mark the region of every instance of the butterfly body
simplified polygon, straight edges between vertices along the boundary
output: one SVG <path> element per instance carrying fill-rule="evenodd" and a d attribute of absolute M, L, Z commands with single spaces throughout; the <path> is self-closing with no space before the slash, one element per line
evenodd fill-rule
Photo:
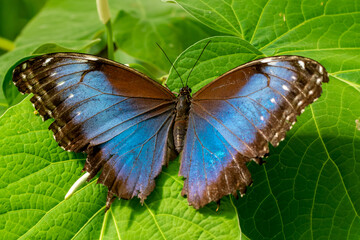
<path fill-rule="evenodd" d="M 176 115 L 174 125 L 174 129 L 173 134 L 176 151 L 179 153 L 182 151 L 187 130 L 188 123 L 189 117 L 189 113 L 191 102 L 191 95 L 190 97 L 191 89 L 188 87 L 183 87 L 180 91 L 179 95 L 177 99 L 176 110 Z"/>
<path fill-rule="evenodd" d="M 121 64 L 95 56 L 75 53 L 55 53 L 36 57 L 26 61 L 15 68 L 13 74 L 14 83 L 22 93 L 34 93 L 31 101 L 43 119 L 54 118 L 54 122 L 50 126 L 59 145 L 66 150 L 87 153 L 87 158 L 84 169 L 89 175 L 88 181 L 94 177 L 101 171 L 98 181 L 108 187 L 107 207 L 109 207 L 114 196 L 128 200 L 136 196 L 143 202 L 155 187 L 155 179 L 160 173 L 163 166 L 180 153 L 180 167 L 179 174 L 185 178 L 182 194 L 187 196 L 189 204 L 198 209 L 229 194 L 244 193 L 253 180 L 245 164 L 252 160 L 260 163 L 263 156 L 269 152 L 269 143 L 276 147 L 306 106 L 317 99 L 322 92 L 321 83 L 329 81 L 327 73 L 322 65 L 311 59 L 298 56 L 278 56 L 255 60 L 233 69 L 222 75 L 191 96 L 190 87 L 184 86 L 177 97 L 171 91 L 143 74 Z"/>

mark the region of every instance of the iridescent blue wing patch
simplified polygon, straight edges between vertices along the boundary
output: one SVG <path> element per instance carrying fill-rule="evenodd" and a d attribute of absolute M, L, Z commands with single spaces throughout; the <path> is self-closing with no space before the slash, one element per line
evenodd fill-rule
<path fill-rule="evenodd" d="M 225 195 L 234 194 L 239 190 L 241 194 L 245 193 L 246 187 L 253 181 L 245 164 L 251 160 L 260 163 L 263 156 L 269 151 L 268 143 L 277 146 L 284 138 L 286 133 L 296 121 L 296 116 L 300 115 L 305 107 L 317 99 L 322 91 L 321 84 L 328 81 L 328 76 L 324 68 L 314 60 L 296 56 L 279 56 L 256 60 L 229 71 L 204 87 L 193 96 L 189 118 L 189 123 L 183 152 L 181 158 L 181 165 L 180 174 L 186 178 L 182 194 L 188 196 L 188 202 L 196 208 L 201 207 L 212 201 L 216 201 Z"/>
<path fill-rule="evenodd" d="M 109 187 L 108 204 L 113 195 L 127 199 L 137 196 L 143 201 L 155 187 L 154 179 L 160 173 L 162 166 L 168 162 L 170 154 L 169 144 L 172 138 L 169 134 L 174 118 L 175 97 L 170 91 L 144 75 L 116 62 L 89 55 L 72 53 L 56 53 L 36 57 L 26 61 L 14 69 L 13 80 L 15 84 L 22 93 L 34 93 L 31 101 L 44 119 L 54 118 L 54 121 L 49 128 L 54 132 L 54 137 L 62 148 L 69 151 L 86 152 L 88 156 L 84 169 L 90 173 L 89 180 L 95 176 L 98 171 L 103 169 L 98 181 Z"/>

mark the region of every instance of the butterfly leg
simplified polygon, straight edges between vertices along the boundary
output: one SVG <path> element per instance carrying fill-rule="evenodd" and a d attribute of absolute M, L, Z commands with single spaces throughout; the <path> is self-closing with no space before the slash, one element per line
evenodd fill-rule
<path fill-rule="evenodd" d="M 257 158 L 253 158 L 251 159 L 259 165 L 265 164 L 266 162 L 263 158 L 255 157 Z"/>
<path fill-rule="evenodd" d="M 219 209 L 220 207 L 220 200 L 219 200 L 215 203 L 217 203 L 216 213 Z"/>

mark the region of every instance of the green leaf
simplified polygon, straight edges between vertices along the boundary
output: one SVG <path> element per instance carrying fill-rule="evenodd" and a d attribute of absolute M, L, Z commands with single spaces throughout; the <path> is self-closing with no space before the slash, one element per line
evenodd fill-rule
<path fill-rule="evenodd" d="M 103 205 L 102 197 L 94 198 L 92 202 L 87 201 L 95 192 L 103 197 L 107 196 L 105 192 L 93 182 L 82 188 L 68 201 L 64 201 L 64 195 L 80 174 L 85 157 L 81 154 L 69 153 L 61 150 L 52 138 L 52 134 L 47 128 L 52 121 L 43 123 L 40 117 L 34 114 L 34 110 L 27 97 L 23 103 L 9 109 L 0 119 L 0 163 L 1 169 L 0 192 L 0 227 L 1 236 L 7 239 L 21 239 L 47 238 L 56 238 L 66 239 L 78 231 L 77 224 L 85 224 Z M 96 228 L 98 232 L 100 227 Z"/>
<path fill-rule="evenodd" d="M 8 107 L 22 100 L 11 83 L 11 74 L 5 74 L 13 69 L 17 62 L 34 54 L 42 54 L 52 52 L 66 51 L 89 52 L 94 54 L 103 50 L 105 41 L 99 43 L 92 40 L 103 36 L 104 27 L 99 20 L 95 4 L 91 1 L 83 0 L 76 1 L 68 0 L 61 1 L 53 0 L 48 2 L 42 10 L 24 29 L 15 42 L 17 49 L 0 56 L 0 86 L 4 87 L 0 94 L 0 115 Z M 120 10 L 130 18 L 123 19 L 119 16 L 115 21 L 113 29 L 116 37 L 118 46 L 132 57 L 139 59 L 144 65 L 147 71 L 158 77 L 165 75 L 169 68 L 169 64 L 154 42 L 160 42 L 173 59 L 189 45 L 216 32 L 207 28 L 193 20 L 175 4 L 168 4 L 155 0 L 143 0 L 136 2 L 131 1 L 123 2 L 110 1 L 112 15 L 114 19 Z M 137 27 L 134 31 L 132 17 L 137 23 Z M 149 34 L 147 38 L 143 38 L 143 31 Z M 151 11 L 144 10 L 150 7 Z M 133 32 L 129 36 L 129 31 Z"/>
<path fill-rule="evenodd" d="M 249 165 L 254 181 L 244 199 L 236 201 L 240 224 L 245 234 L 252 239 L 358 239 L 360 235 L 360 168 L 360 132 L 356 124 L 360 117 L 360 79 L 360 54 L 359 29 L 360 23 L 359 6 L 352 1 L 331 2 L 281 1 L 266 1 L 268 2 L 242 3 L 244 8 L 233 8 L 239 18 L 241 25 L 247 19 L 249 30 L 242 30 L 243 36 L 233 31 L 232 34 L 243 37 L 246 42 L 265 55 L 274 55 L 289 54 L 310 57 L 322 63 L 329 72 L 330 83 L 323 85 L 323 95 L 317 102 L 306 108 L 305 113 L 298 118 L 298 122 L 288 134 L 284 142 L 277 148 L 271 148 L 267 164 L 261 167 L 254 164 Z M 208 17 L 205 13 L 220 1 L 205 1 L 192 2 L 185 0 L 176 1 L 200 20 L 217 30 L 222 30 L 215 22 L 220 20 Z M 200 60 L 209 63 L 207 72 L 205 67 L 200 71 L 203 79 L 212 78 L 221 75 L 213 73 L 219 69 L 223 72 L 229 70 L 235 66 L 224 69 L 223 63 L 215 64 L 219 58 L 228 58 L 221 49 L 215 54 L 211 48 L 209 53 L 204 52 L 205 58 Z M 183 57 L 194 49 L 198 51 L 204 46 L 204 42 L 199 42 L 184 52 L 175 63 L 182 76 L 187 76 L 183 72 L 191 66 L 188 60 L 194 61 L 196 54 L 189 57 Z M 218 8 L 218 14 L 231 23 L 230 11 Z M 177 77 L 172 73 L 169 81 L 173 86 L 180 87 L 179 80 L 170 80 Z M 257 18 L 247 17 L 245 8 L 253 8 L 252 14 Z M 219 24 L 227 29 L 227 34 L 232 30 L 224 24 Z M 207 82 L 198 79 L 194 82 L 201 82 L 202 86 Z M 232 5 L 239 4 L 243 1 L 232 1 Z M 264 6 L 258 12 L 256 6 Z M 214 59 L 210 59 L 206 56 L 212 54 Z"/>
<path fill-rule="evenodd" d="M 254 2 L 250 2 L 245 0 L 237 0 L 233 1 L 223 0 L 201 0 L 197 1 L 185 0 L 176 0 L 177 3 L 200 21 L 209 27 L 217 31 L 236 36 L 246 39 L 245 36 L 251 34 L 254 30 L 254 26 L 257 25 L 258 18 L 261 16 L 262 10 L 270 0 L 262 0 Z"/>
<path fill-rule="evenodd" d="M 252 239 L 263 238 L 280 239 L 297 238 L 301 235 L 303 239 L 357 239 L 360 235 L 360 220 L 359 216 L 360 204 L 359 158 L 360 150 L 360 132 L 356 127 L 356 120 L 360 115 L 360 109 L 357 105 L 360 100 L 359 92 L 349 85 L 334 78 L 330 78 L 330 83 L 324 86 L 323 96 L 314 104 L 307 108 L 284 142 L 277 148 L 271 149 L 269 158 L 265 167 L 251 166 L 250 170 L 253 174 L 254 184 L 245 200 L 237 203 L 238 209 L 244 209 L 239 215 L 242 229 L 257 229 L 250 234 Z M 255 217 L 256 221 L 248 220 Z M 271 219 L 265 218 L 272 215 Z"/>
<path fill-rule="evenodd" d="M 128 54 L 150 65 L 154 68 L 161 72 L 158 77 L 167 73 L 170 67 L 169 63 L 161 51 L 156 44 L 157 42 L 165 50 L 167 54 L 172 60 L 190 45 L 201 39 L 208 37 L 217 33 L 200 24 L 183 11 L 180 7 L 174 4 L 165 3 L 157 0 L 146 0 L 136 1 L 128 0 L 126 1 L 121 1 L 123 5 L 122 7 L 123 11 L 120 11 L 114 22 L 114 34 L 117 46 Z"/>
<path fill-rule="evenodd" d="M 268 0 L 252 2 L 240 0 L 226 1 L 213 0 L 201 1 L 177 0 L 180 5 L 199 20 L 215 30 L 235 36 L 214 37 L 189 79 L 189 84 L 195 92 L 216 77 L 243 63 L 264 56 L 286 54 L 296 54 L 312 58 L 322 63 L 329 72 L 331 82 L 323 85 L 323 94 L 317 102 L 309 106 L 279 147 L 270 149 L 270 156 L 265 165 L 248 164 L 254 181 L 244 198 L 237 200 L 227 197 L 223 198 L 219 212 L 215 212 L 216 204 L 210 204 L 199 211 L 187 206 L 187 200 L 180 195 L 183 180 L 177 176 L 178 162 L 172 162 L 159 177 L 154 191 L 142 207 L 137 198 L 130 201 L 116 201 L 109 212 L 104 213 L 106 188 L 95 184 L 96 179 L 82 188 L 68 201 L 63 201 L 63 197 L 71 185 L 80 175 L 84 156 L 63 152 L 52 139 L 50 131 L 45 130 L 49 123 L 41 123 L 33 113 L 33 109 L 27 100 L 9 110 L 0 120 L 0 185 L 0 228 L 1 236 L 11 239 L 55 238 L 150 239 L 185 239 L 240 238 L 263 239 L 358 239 L 360 235 L 360 131 L 357 123 L 360 118 L 360 44 L 359 40 L 360 25 L 359 4 L 353 0 L 329 1 L 296 1 Z M 153 31 L 148 26 L 163 26 L 155 29 L 171 28 L 165 23 L 170 21 L 170 13 L 165 17 L 156 6 L 151 11 L 151 3 L 132 1 L 124 5 L 120 2 L 111 2 L 114 15 L 117 9 L 122 9 L 122 25 L 129 27 L 117 30 L 127 35 L 131 20 L 145 27 L 145 33 Z M 126 45 L 130 50 L 122 49 L 128 54 L 156 67 L 158 61 L 162 70 L 167 62 L 158 59 L 156 47 L 149 48 L 150 37 L 142 46 L 140 40 L 145 35 L 135 34 L 131 41 L 138 45 Z M 185 81 L 190 70 L 208 39 L 204 39 L 185 50 L 174 63 Z M 55 8 L 66 7 L 59 12 L 66 17 L 67 7 L 73 8 L 70 1 L 52 2 L 43 10 L 56 14 Z M 172 69 L 166 85 L 177 92 L 182 85 Z M 102 30 L 95 24 L 86 37 L 82 29 L 73 35 L 90 39 Z M 14 59 L 7 67 L 0 64 L 0 78 L 22 56 Z M 86 7 L 79 13 L 85 19 L 85 13 L 96 14 L 94 7 Z M 21 50 L 30 55 L 40 44 L 36 43 Z M 182 45 L 174 40 L 179 51 L 193 42 Z M 183 37 L 197 33 L 191 27 L 189 31 Z M 167 50 L 167 40 L 160 44 Z M 26 36 L 35 41 L 29 30 Z M 77 14 L 76 10 L 71 10 L 68 16 Z M 144 59 L 138 54 L 142 49 L 144 54 Z M 161 39 L 169 39 L 163 33 Z M 179 53 L 173 52 L 171 58 Z M 89 4 L 83 0 L 80 4 Z M 160 16 L 156 22 L 156 13 Z M 81 7 L 75 3 L 74 7 Z M 0 94 L 0 108 L 2 99 Z"/>
<path fill-rule="evenodd" d="M 157 181 L 157 187 L 141 207 L 139 199 L 127 200 L 116 200 L 109 211 L 105 215 L 106 187 L 102 185 L 96 185 L 94 179 L 79 190 L 68 200 L 64 201 L 64 196 L 70 187 L 81 174 L 81 170 L 84 163 L 84 156 L 80 154 L 68 153 L 59 148 L 52 136 L 52 132 L 47 129 L 51 121 L 43 123 L 40 117 L 35 114 L 28 97 L 23 102 L 9 109 L 0 119 L 0 167 L 1 171 L 0 190 L 0 234 L 6 239 L 47 239 L 51 238 L 66 239 L 112 239 L 116 238 L 123 239 L 211 239 L 215 238 L 224 239 L 230 239 L 240 238 L 241 231 L 238 224 L 238 216 L 232 199 L 225 197 L 221 203 L 220 211 L 216 211 L 216 204 L 211 204 L 198 211 L 188 206 L 187 199 L 181 196 L 183 181 L 177 174 L 179 166 L 178 160 L 170 163 L 169 167 L 164 169 Z"/>

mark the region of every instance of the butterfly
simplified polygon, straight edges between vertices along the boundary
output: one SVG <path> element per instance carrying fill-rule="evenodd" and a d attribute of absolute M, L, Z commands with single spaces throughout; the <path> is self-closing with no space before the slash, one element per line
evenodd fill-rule
<path fill-rule="evenodd" d="M 53 53 L 32 58 L 18 65 L 13 72 L 13 82 L 21 93 L 33 93 L 31 101 L 41 116 L 45 119 L 53 118 L 54 122 L 49 127 L 54 133 L 54 138 L 64 150 L 87 153 L 87 159 L 83 170 L 87 172 L 89 181 L 101 170 L 98 182 L 108 186 L 107 209 L 115 197 L 130 199 L 136 196 L 143 202 L 155 187 L 155 178 L 160 174 L 162 167 L 179 154 L 181 163 L 179 174 L 185 178 L 182 194 L 187 196 L 189 204 L 198 209 L 213 201 L 217 202 L 225 195 L 245 194 L 246 189 L 252 182 L 251 175 L 246 165 L 250 161 L 261 163 L 263 158 L 269 151 L 269 143 L 276 147 L 308 104 L 313 102 L 321 95 L 323 82 L 329 82 L 328 74 L 322 65 L 311 59 L 298 56 L 277 56 L 254 60 L 229 71 L 214 80 L 192 95 L 190 87 L 184 86 L 176 96 L 167 88 L 139 72 L 119 63 L 103 58 L 91 55 L 76 53 Z"/>

